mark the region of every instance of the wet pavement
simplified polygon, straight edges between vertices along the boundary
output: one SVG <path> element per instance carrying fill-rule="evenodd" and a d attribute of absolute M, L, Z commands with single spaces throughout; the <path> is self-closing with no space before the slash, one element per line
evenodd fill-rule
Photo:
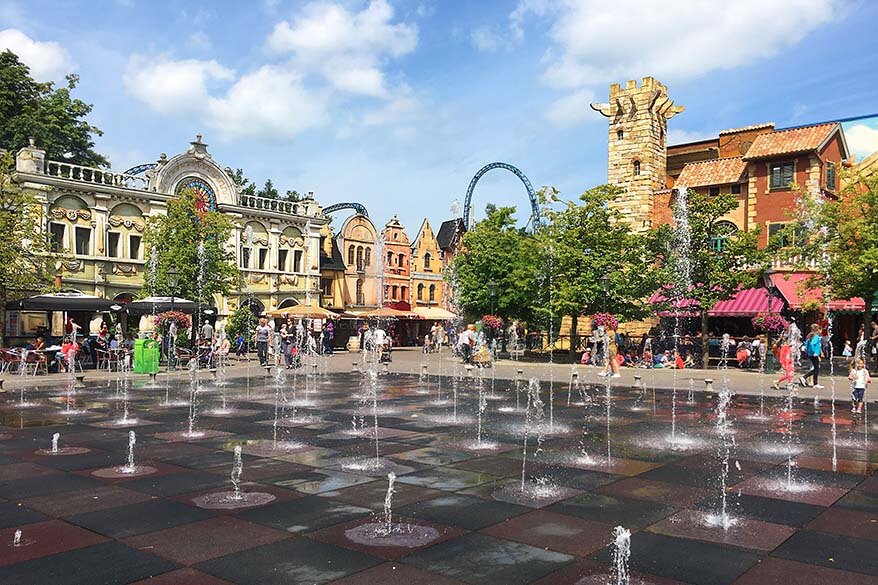
<path fill-rule="evenodd" d="M 160 379 L 154 388 L 141 378 L 100 380 L 74 392 L 62 385 L 14 391 L 0 397 L 0 584 L 137 583 L 192 585 L 301 583 L 380 584 L 410 581 L 427 584 L 586 584 L 607 582 L 614 526 L 631 529 L 631 584 L 878 584 L 878 480 L 870 476 L 878 463 L 871 435 L 878 427 L 841 400 L 794 398 L 791 409 L 779 397 L 735 396 L 729 408 L 729 431 L 721 437 L 716 426 L 716 394 L 696 391 L 691 402 L 685 382 L 677 393 L 649 387 L 587 385 L 568 400 L 567 382 L 540 385 L 545 417 L 526 426 L 526 383 L 491 378 L 490 370 L 460 378 L 399 374 L 319 373 L 281 371 L 277 378 L 254 371 L 252 377 L 229 377 L 222 387 L 209 375 L 199 375 L 191 435 L 188 379 Z M 227 496 L 235 446 L 243 446 L 242 491 L 262 495 L 235 506 L 198 506 Z M 382 522 L 389 471 L 396 473 L 392 512 L 399 534 L 371 545 L 362 526 Z M 731 527 L 725 530 L 711 522 L 721 508 L 721 474 L 725 449 L 730 453 L 725 483 Z M 135 473 L 123 473 L 133 429 Z M 522 473 L 524 430 L 528 435 L 527 465 Z M 404 545 L 406 528 L 423 539 Z M 51 454 L 52 434 L 60 433 L 58 454 Z M 479 436 L 479 394 L 485 397 Z M 717 390 L 724 374 L 713 372 Z M 215 412 L 224 402 L 231 412 Z"/>

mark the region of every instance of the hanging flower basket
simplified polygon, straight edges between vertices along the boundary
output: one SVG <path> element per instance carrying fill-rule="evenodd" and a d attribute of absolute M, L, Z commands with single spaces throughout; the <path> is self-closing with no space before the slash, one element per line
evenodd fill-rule
<path fill-rule="evenodd" d="M 493 333 L 501 333 L 503 326 L 503 320 L 499 316 L 493 315 L 485 315 L 481 318 L 481 322 L 484 328 L 490 329 Z"/>
<path fill-rule="evenodd" d="M 591 316 L 593 328 L 601 327 L 615 331 L 618 330 L 619 323 L 617 318 L 613 314 L 602 312 L 601 313 L 597 313 Z"/>
<path fill-rule="evenodd" d="M 751 318 L 752 326 L 758 331 L 768 333 L 779 333 L 783 331 L 789 326 L 789 322 L 782 316 L 776 313 L 760 313 Z"/>
<path fill-rule="evenodd" d="M 189 315 L 179 311 L 166 311 L 156 315 L 155 320 L 156 327 L 163 331 L 166 331 L 171 322 L 176 322 L 178 330 L 185 330 L 191 328 L 191 319 Z"/>

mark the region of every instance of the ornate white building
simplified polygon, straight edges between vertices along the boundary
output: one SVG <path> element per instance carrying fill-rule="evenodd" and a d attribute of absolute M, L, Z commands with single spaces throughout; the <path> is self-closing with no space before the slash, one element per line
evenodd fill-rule
<path fill-rule="evenodd" d="M 63 289 L 73 289 L 111 299 L 129 300 L 140 292 L 149 255 L 142 242 L 147 217 L 166 213 L 168 201 L 183 188 L 195 188 L 202 205 L 228 215 L 238 227 L 227 247 L 234 251 L 245 280 L 245 288 L 229 296 L 213 299 L 221 315 L 226 315 L 241 303 L 252 302 L 259 311 L 310 302 L 320 304 L 320 230 L 327 222 L 320 206 L 310 195 L 300 203 L 242 195 L 234 182 L 231 169 L 220 165 L 211 157 L 199 134 L 186 151 L 170 158 L 163 153 L 155 163 L 140 166 L 123 173 L 47 160 L 44 151 L 32 143 L 17 152 L 13 181 L 34 191 L 44 206 L 46 231 L 51 234 L 53 245 L 68 258 L 56 266 L 57 276 Z"/>

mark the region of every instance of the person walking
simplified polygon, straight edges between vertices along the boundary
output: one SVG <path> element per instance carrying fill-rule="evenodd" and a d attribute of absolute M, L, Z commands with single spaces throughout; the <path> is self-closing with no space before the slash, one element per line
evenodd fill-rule
<path fill-rule="evenodd" d="M 788 338 L 783 337 L 774 343 L 772 350 L 782 369 L 782 374 L 773 384 L 773 389 L 780 390 L 780 384 L 789 384 L 793 383 L 795 370 L 792 349 Z"/>
<path fill-rule="evenodd" d="M 811 364 L 808 372 L 800 378 L 800 383 L 804 386 L 811 386 L 822 390 L 823 386 L 818 384 L 818 378 L 823 344 L 819 324 L 815 323 L 810 326 L 812 327 L 804 343 L 805 352 Z M 808 384 L 808 378 L 813 378 L 813 384 Z"/>
<path fill-rule="evenodd" d="M 268 348 L 272 338 L 273 329 L 267 324 L 267 318 L 261 318 L 254 334 L 254 339 L 256 344 L 257 356 L 261 365 L 264 366 L 268 364 Z"/>
<path fill-rule="evenodd" d="M 283 355 L 286 368 L 291 370 L 292 366 L 292 360 L 291 347 L 293 339 L 293 335 L 289 329 L 287 323 L 283 323 L 279 332 L 281 351 Z"/>

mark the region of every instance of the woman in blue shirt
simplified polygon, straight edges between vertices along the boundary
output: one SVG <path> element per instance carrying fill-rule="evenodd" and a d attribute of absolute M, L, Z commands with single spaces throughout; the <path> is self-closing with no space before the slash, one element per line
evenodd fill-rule
<path fill-rule="evenodd" d="M 804 344 L 805 353 L 809 360 L 811 365 L 809 370 L 804 376 L 800 378 L 800 383 L 804 386 L 808 386 L 808 379 L 813 377 L 813 382 L 812 386 L 815 388 L 824 388 L 818 382 L 818 377 L 820 365 L 820 359 L 822 352 L 822 342 L 819 325 L 815 323 L 811 325 L 811 329 L 809 334 L 806 338 Z"/>

